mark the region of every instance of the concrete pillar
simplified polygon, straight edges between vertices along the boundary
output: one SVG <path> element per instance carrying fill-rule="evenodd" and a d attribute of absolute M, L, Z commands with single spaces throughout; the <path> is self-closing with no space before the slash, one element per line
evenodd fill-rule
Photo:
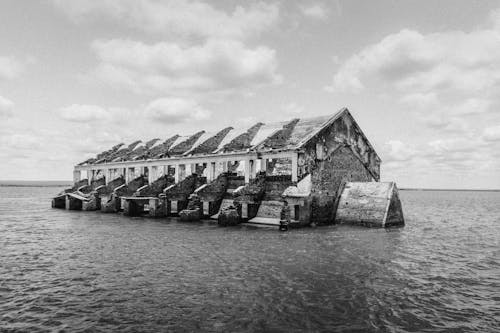
<path fill-rule="evenodd" d="M 149 168 L 148 179 L 149 184 L 152 184 L 157 178 L 157 168 L 156 166 L 152 166 Z"/>
<path fill-rule="evenodd" d="M 250 179 L 254 179 L 256 175 L 256 162 L 257 161 L 253 160 L 248 161 L 250 162 Z"/>
<path fill-rule="evenodd" d="M 104 169 L 105 184 L 107 185 L 112 179 L 112 170 L 108 168 L 109 169 Z"/>
<path fill-rule="evenodd" d="M 222 163 L 222 170 L 223 172 L 227 172 L 228 170 L 228 163 L 231 163 L 228 161 L 224 161 L 220 163 Z"/>
<path fill-rule="evenodd" d="M 247 185 L 250 181 L 250 172 L 251 174 L 250 160 L 248 159 L 246 160 L 244 160 L 244 172 L 245 182 Z"/>
<path fill-rule="evenodd" d="M 268 172 L 267 171 L 267 167 L 268 161 L 266 157 L 265 159 L 261 159 L 260 162 L 260 171 Z"/>
<path fill-rule="evenodd" d="M 81 180 L 81 171 L 77 170 L 74 170 L 73 173 L 73 182 L 75 183 Z"/>
<path fill-rule="evenodd" d="M 181 165 L 177 164 L 175 166 L 175 172 L 174 176 L 175 180 L 175 183 L 179 183 L 180 179 L 180 166 Z"/>
<path fill-rule="evenodd" d="M 192 164 L 184 164 L 185 176 L 186 177 L 192 174 L 193 172 L 193 168 Z"/>
<path fill-rule="evenodd" d="M 292 179 L 293 182 L 297 182 L 298 180 L 298 158 L 297 153 L 293 153 L 292 158 Z"/>
<path fill-rule="evenodd" d="M 88 184 L 90 185 L 92 175 L 92 171 L 93 170 L 87 169 L 87 176 Z"/>
<path fill-rule="evenodd" d="M 127 168 L 126 171 L 126 182 L 127 184 L 133 180 L 134 178 L 135 180 L 135 168 Z"/>
<path fill-rule="evenodd" d="M 215 178 L 215 173 L 216 163 L 214 162 L 208 162 L 207 167 L 207 182 L 213 181 Z"/>

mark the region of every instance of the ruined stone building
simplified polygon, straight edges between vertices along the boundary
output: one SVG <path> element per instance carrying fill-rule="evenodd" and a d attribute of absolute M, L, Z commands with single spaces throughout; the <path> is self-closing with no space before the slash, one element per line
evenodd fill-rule
<path fill-rule="evenodd" d="M 278 225 L 284 202 L 290 207 L 290 220 L 294 225 L 323 224 L 339 222 L 358 222 L 363 224 L 384 226 L 403 223 L 402 213 L 388 214 L 388 209 L 401 210 L 395 184 L 380 184 L 380 158 L 348 110 L 344 108 L 332 115 L 311 118 L 295 119 L 274 123 L 258 123 L 248 128 L 224 128 L 217 132 L 200 131 L 186 136 L 176 134 L 168 137 L 117 145 L 74 167 L 74 186 L 54 198 L 53 206 L 67 209 L 100 210 L 107 212 L 123 211 L 127 215 L 171 216 L 194 211 L 197 218 L 217 218 L 229 207 L 235 209 L 240 220 L 251 225 Z M 372 197 L 363 210 L 358 201 L 363 188 L 370 188 L 369 193 L 362 193 L 366 197 Z M 348 209 L 349 203 L 357 203 L 358 207 L 354 212 Z M 336 212 L 344 212 L 341 217 Z"/>

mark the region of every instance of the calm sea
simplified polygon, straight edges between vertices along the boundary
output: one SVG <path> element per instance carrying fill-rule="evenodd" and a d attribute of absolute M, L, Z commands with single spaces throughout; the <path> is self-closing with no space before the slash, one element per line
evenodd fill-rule
<path fill-rule="evenodd" d="M 407 225 L 403 228 L 386 230 L 336 226 L 301 229 L 283 233 L 273 229 L 221 228 L 211 223 L 182 223 L 172 219 L 128 218 L 120 215 L 50 209 L 50 197 L 61 189 L 53 187 L 0 187 L 0 332 L 64 331 L 69 332 L 195 332 L 199 331 L 232 332 L 495 332 L 500 332 L 500 192 L 400 191 Z"/>

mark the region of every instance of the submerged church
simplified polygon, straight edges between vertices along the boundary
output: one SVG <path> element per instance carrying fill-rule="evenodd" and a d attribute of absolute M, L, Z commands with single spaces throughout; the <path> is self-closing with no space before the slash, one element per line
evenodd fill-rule
<path fill-rule="evenodd" d="M 217 132 L 200 131 L 186 136 L 176 134 L 166 138 L 157 138 L 147 141 L 136 141 L 127 145 L 121 143 L 74 167 L 74 186 L 52 199 L 52 207 L 74 210 L 100 210 L 104 213 L 119 213 L 132 216 L 144 215 L 154 217 L 178 216 L 183 221 L 213 219 L 224 225 L 242 223 L 255 226 L 279 226 L 284 220 L 292 226 L 341 223 L 385 227 L 405 224 L 397 188 L 393 182 L 380 183 L 380 158 L 349 111 L 345 108 L 331 115 L 311 118 L 300 118 L 274 123 L 257 123 L 248 128 L 224 128 Z"/>

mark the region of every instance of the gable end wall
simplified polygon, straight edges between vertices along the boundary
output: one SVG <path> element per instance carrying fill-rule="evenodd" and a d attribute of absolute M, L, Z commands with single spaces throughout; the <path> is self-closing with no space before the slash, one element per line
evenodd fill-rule
<path fill-rule="evenodd" d="M 335 202 L 344 183 L 350 181 L 368 181 L 378 180 L 380 163 L 375 153 L 371 150 L 353 124 L 349 116 L 345 115 L 338 119 L 330 126 L 322 131 L 306 144 L 304 153 L 299 154 L 299 176 L 310 173 L 312 185 L 311 192 L 311 221 L 322 224 L 333 222 L 335 214 Z"/>

